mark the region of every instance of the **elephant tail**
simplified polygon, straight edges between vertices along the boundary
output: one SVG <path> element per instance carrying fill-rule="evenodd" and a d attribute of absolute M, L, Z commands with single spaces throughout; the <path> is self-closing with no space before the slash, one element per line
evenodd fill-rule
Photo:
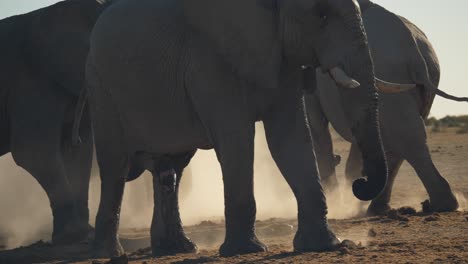
<path fill-rule="evenodd" d="M 412 64 L 413 69 L 412 73 L 412 77 L 416 84 L 426 89 L 425 93 L 429 100 L 429 106 L 432 105 L 433 95 L 430 94 L 434 94 L 449 100 L 460 102 L 468 102 L 468 97 L 460 97 L 449 94 L 439 89 L 438 86 L 431 81 L 431 72 L 434 76 L 435 72 L 437 75 L 433 77 L 438 81 L 440 74 L 440 70 L 437 68 L 437 72 L 434 70 L 429 67 L 426 61 L 428 58 L 425 57 L 420 47 L 416 44 L 416 55 L 413 59 Z"/>
<path fill-rule="evenodd" d="M 72 130 L 72 144 L 76 146 L 77 145 L 81 144 L 81 139 L 79 134 L 81 122 L 83 114 L 84 109 L 87 103 L 87 95 L 88 89 L 85 87 L 83 87 L 78 98 L 78 100 L 75 109 L 73 125 Z"/>
<path fill-rule="evenodd" d="M 435 94 L 446 99 L 459 102 L 468 102 L 468 97 L 460 97 L 452 95 L 449 94 L 439 89 L 434 85 L 431 83 L 427 84 L 426 83 L 425 87 L 435 92 Z"/>

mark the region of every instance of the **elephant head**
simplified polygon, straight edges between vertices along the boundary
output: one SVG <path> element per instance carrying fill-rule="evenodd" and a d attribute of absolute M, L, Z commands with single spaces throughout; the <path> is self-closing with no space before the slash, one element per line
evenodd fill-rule
<path fill-rule="evenodd" d="M 342 86 L 347 87 L 342 89 L 341 96 L 343 103 L 346 107 L 352 133 L 363 154 L 363 175 L 367 177 L 356 180 L 353 185 L 353 191 L 356 197 L 362 200 L 369 200 L 377 196 L 385 186 L 387 178 L 387 169 L 385 156 L 381 140 L 378 117 L 378 96 L 372 60 L 362 19 L 359 6 L 356 1 L 337 0 L 317 1 L 289 1 L 287 11 L 294 15 L 285 15 L 285 25 L 291 27 L 302 28 L 298 31 L 307 32 L 305 41 L 299 42 L 305 45 L 300 46 L 290 41 L 291 47 L 286 46 L 292 60 L 315 67 L 319 67 L 324 73 L 328 73 L 332 78 Z M 346 98 L 351 97 L 363 98 L 351 105 Z M 308 53 L 303 49 L 308 49 L 313 45 L 313 52 Z"/>

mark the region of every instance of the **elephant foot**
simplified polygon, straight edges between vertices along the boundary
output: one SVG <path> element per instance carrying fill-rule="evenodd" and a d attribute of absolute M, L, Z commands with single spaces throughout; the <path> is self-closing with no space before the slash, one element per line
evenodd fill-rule
<path fill-rule="evenodd" d="M 458 201 L 457 200 L 453 194 L 450 195 L 450 196 L 443 199 L 437 199 L 439 200 L 431 199 L 431 201 L 427 200 L 421 203 L 422 205 L 422 209 L 424 213 L 443 212 L 451 212 L 456 211 L 459 207 Z"/>
<path fill-rule="evenodd" d="M 298 231 L 295 236 L 293 244 L 296 251 L 317 252 L 321 252 L 337 250 L 341 246 L 341 242 L 331 230 L 327 227 L 323 227 L 318 230 L 308 231 Z"/>
<path fill-rule="evenodd" d="M 157 240 L 156 242 L 152 242 L 152 253 L 153 257 L 158 257 L 172 255 L 188 253 L 198 253 L 198 248 L 195 243 L 192 242 L 190 238 L 189 238 L 184 234 L 180 234 L 177 238 L 173 239 L 165 239 Z"/>
<path fill-rule="evenodd" d="M 61 228 L 54 228 L 52 239 L 53 244 L 63 245 L 77 243 L 85 241 L 89 238 L 89 234 L 93 232 L 93 230 L 90 230 L 90 226 L 86 222 L 85 224 L 79 223 L 70 223 Z"/>
<path fill-rule="evenodd" d="M 383 216 L 387 214 L 387 212 L 391 210 L 391 209 L 390 205 L 386 203 L 384 204 L 379 204 L 371 203 L 368 208 L 367 211 L 366 215 L 369 216 Z"/>
<path fill-rule="evenodd" d="M 125 252 L 117 237 L 116 239 L 112 240 L 104 241 L 95 240 L 93 246 L 93 256 L 97 258 L 114 258 L 119 257 L 125 254 Z"/>
<path fill-rule="evenodd" d="M 268 250 L 267 246 L 260 241 L 255 235 L 251 236 L 253 235 L 242 237 L 237 235 L 236 238 L 227 238 L 221 246 L 219 250 L 220 256 L 224 257 L 228 257 L 238 255 L 246 254 L 263 252 L 267 252 Z"/>

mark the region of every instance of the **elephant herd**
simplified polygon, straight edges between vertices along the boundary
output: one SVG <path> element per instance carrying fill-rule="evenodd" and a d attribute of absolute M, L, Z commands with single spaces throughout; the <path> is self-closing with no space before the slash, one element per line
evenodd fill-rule
<path fill-rule="evenodd" d="M 294 239 L 294 249 L 301 251 L 323 251 L 335 249 L 341 243 L 327 224 L 327 208 L 323 190 L 336 185 L 335 165 L 329 123 L 352 145 L 346 168 L 347 179 L 354 180 L 353 192 L 360 200 L 372 200 L 368 213 L 381 214 L 388 210 L 393 181 L 403 160 L 407 160 L 416 170 L 428 193 L 434 211 L 454 211 L 459 207 L 449 185 L 434 166 L 426 144 L 424 123 L 436 94 L 456 101 L 468 101 L 445 93 L 438 89 L 440 70 L 436 54 L 424 33 L 409 21 L 367 0 L 138 0 L 65 0 L 49 7 L 0 21 L 0 156 L 11 152 L 15 162 L 29 172 L 47 193 L 53 213 L 53 242 L 60 244 L 84 240 L 89 232 L 88 192 L 93 146 L 96 150 L 101 180 L 101 198 L 96 221 L 93 249 L 96 256 L 118 256 L 124 253 L 118 237 L 119 217 L 125 182 L 136 178 L 146 170 L 153 174 L 154 212 L 151 227 L 151 247 L 154 256 L 197 251 L 196 245 L 185 235 L 178 210 L 178 190 L 181 176 L 197 149 L 214 149 L 222 169 L 224 187 L 226 236 L 219 252 L 224 256 L 264 251 L 268 248 L 255 235 L 256 206 L 253 190 L 253 173 L 255 122 L 263 121 L 269 149 L 275 162 L 298 200 L 298 230 Z"/>

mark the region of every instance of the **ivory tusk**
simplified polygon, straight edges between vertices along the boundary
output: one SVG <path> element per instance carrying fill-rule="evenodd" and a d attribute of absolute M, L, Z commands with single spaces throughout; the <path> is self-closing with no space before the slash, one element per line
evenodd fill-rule
<path fill-rule="evenodd" d="M 375 78 L 376 86 L 377 90 L 382 93 L 399 93 L 413 89 L 417 87 L 417 85 L 415 84 L 400 84 L 388 82 L 382 80 L 378 78 Z"/>
<path fill-rule="evenodd" d="M 333 67 L 329 72 L 331 76 L 338 85 L 343 87 L 352 89 L 356 88 L 360 86 L 360 83 L 350 77 L 341 69 L 337 67 Z"/>

